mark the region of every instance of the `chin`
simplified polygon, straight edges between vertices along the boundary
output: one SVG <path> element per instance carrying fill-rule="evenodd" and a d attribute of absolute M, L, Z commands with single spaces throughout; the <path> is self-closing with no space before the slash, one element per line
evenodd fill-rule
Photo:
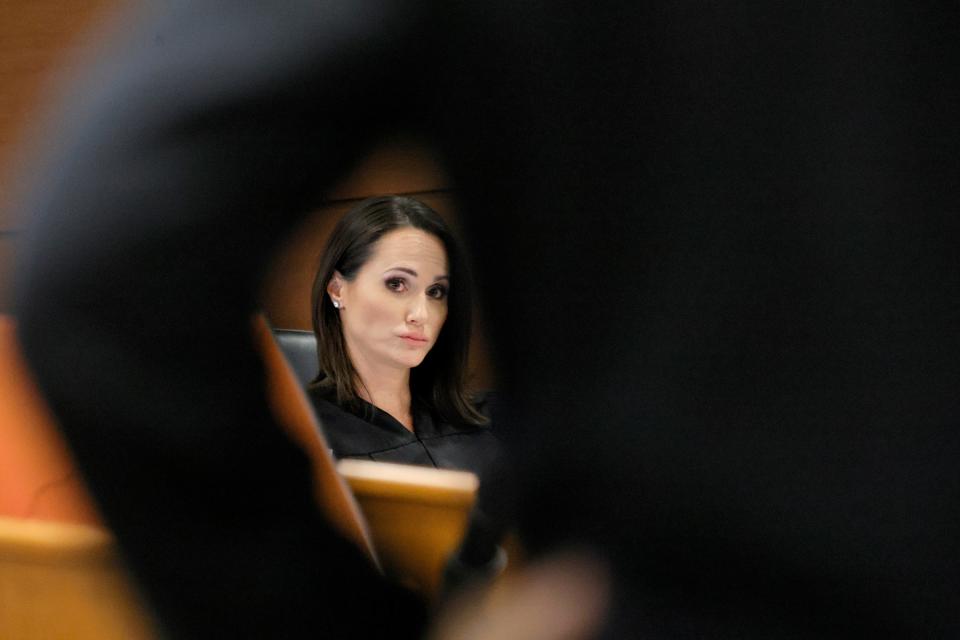
<path fill-rule="evenodd" d="M 413 355 L 406 357 L 401 358 L 397 361 L 404 366 L 410 368 L 414 368 L 418 366 L 423 362 L 425 358 L 425 354 L 423 355 Z"/>

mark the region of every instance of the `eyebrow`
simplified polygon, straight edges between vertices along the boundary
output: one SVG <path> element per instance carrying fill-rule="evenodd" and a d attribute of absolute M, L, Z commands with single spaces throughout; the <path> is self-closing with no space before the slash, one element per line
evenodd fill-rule
<path fill-rule="evenodd" d="M 418 277 L 418 273 L 414 270 L 406 267 L 392 267 L 386 271 L 400 271 L 408 274 L 414 277 Z M 449 276 L 445 274 L 444 275 L 440 275 L 434 278 L 434 282 L 442 280 L 449 280 Z"/>

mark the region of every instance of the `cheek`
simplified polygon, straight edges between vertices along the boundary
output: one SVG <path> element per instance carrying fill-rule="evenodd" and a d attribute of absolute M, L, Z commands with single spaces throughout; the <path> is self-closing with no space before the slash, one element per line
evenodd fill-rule
<path fill-rule="evenodd" d="M 366 341 L 380 341 L 390 336 L 397 322 L 397 313 L 393 308 L 390 300 L 371 299 L 353 301 L 349 322 L 349 332 L 358 337 L 362 337 Z"/>
<path fill-rule="evenodd" d="M 363 310 L 363 322 L 372 330 L 380 331 L 380 332 L 392 329 L 397 322 L 398 311 L 395 308 L 396 304 L 387 298 L 370 301 Z"/>

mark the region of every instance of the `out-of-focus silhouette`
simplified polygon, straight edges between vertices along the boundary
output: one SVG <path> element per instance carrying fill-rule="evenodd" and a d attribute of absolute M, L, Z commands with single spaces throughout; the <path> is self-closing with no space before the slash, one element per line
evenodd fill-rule
<path fill-rule="evenodd" d="M 69 105 L 59 141 L 26 204 L 33 226 L 19 273 L 18 308 L 26 352 L 101 506 L 161 618 L 174 635 L 206 637 L 281 627 L 290 635 L 349 629 L 361 635 L 376 616 L 392 616 L 397 635 L 418 633 L 418 619 L 313 512 L 306 460 L 272 425 L 247 324 L 260 274 L 278 241 L 380 135 L 400 129 L 422 131 L 438 142 L 456 184 L 479 272 L 505 398 L 501 426 L 520 471 L 518 516 L 524 541 L 534 556 L 573 542 L 608 558 L 614 571 L 608 637 L 950 635 L 958 631 L 960 405 L 960 271 L 957 267 L 960 81 L 946 63 L 956 57 L 958 8 L 899 1 L 877 9 L 822 2 L 721 5 L 685 2 L 557 4 L 374 1 L 214 6 L 180 2 L 137 15 Z"/>

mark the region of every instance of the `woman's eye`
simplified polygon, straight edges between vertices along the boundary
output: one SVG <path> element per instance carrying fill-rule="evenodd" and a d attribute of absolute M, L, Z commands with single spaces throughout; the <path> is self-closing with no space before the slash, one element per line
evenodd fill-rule
<path fill-rule="evenodd" d="M 401 278 L 391 278 L 386 281 L 387 288 L 393 291 L 400 292 L 404 291 L 406 289 L 406 285 L 405 281 Z"/>
<path fill-rule="evenodd" d="M 431 297 L 435 299 L 441 300 L 446 298 L 448 292 L 446 287 L 438 286 L 429 289 L 427 294 Z"/>

